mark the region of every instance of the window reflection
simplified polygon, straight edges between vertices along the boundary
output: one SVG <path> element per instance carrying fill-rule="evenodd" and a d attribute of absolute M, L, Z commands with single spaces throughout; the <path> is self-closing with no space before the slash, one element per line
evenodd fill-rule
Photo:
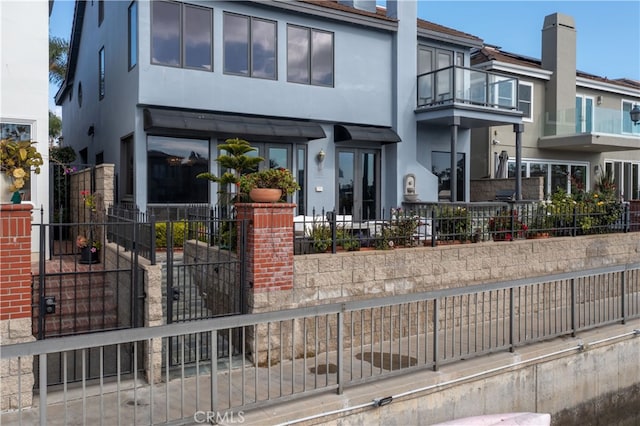
<path fill-rule="evenodd" d="M 252 76 L 262 78 L 276 79 L 276 30 L 275 23 L 254 19 L 251 26 L 252 40 Z"/>
<path fill-rule="evenodd" d="M 184 139 L 163 137 L 150 137 L 148 143 L 148 203 L 183 203 L 208 202 L 208 181 L 204 179 L 196 179 L 197 174 L 209 171 L 209 140 Z"/>
<path fill-rule="evenodd" d="M 248 43 L 249 35 L 249 21 L 247 17 L 225 14 L 224 19 L 224 72 L 237 74 L 248 75 L 249 47 Z"/>
<path fill-rule="evenodd" d="M 185 52 L 185 66 L 192 68 L 199 68 L 207 70 L 212 70 L 211 62 L 212 19 L 210 10 L 200 8 L 185 6 L 185 13 L 184 46 Z"/>
<path fill-rule="evenodd" d="M 334 82 L 334 67 L 333 58 L 334 54 L 333 50 L 334 46 L 333 33 L 301 27 L 292 26 L 288 26 L 287 31 L 287 80 L 291 82 L 327 86 L 333 86 Z"/>
<path fill-rule="evenodd" d="M 159 64 L 176 66 L 180 66 L 180 4 L 174 3 L 154 1 L 152 4 L 153 21 L 152 26 L 152 63 Z"/>

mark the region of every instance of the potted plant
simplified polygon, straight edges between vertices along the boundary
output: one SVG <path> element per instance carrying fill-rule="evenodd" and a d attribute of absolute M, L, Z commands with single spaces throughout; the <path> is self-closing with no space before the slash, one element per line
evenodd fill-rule
<path fill-rule="evenodd" d="M 103 210 L 101 194 L 92 194 L 84 189 L 81 193 L 83 204 L 88 210 L 89 216 L 88 220 L 89 224 L 86 234 L 81 234 L 76 237 L 76 247 L 80 250 L 80 258 L 79 263 L 84 264 L 94 264 L 100 262 L 100 250 L 102 246 L 101 232 L 97 225 L 102 222 L 102 214 Z"/>
<path fill-rule="evenodd" d="M 40 168 L 43 164 L 42 156 L 34 146 L 36 142 L 28 140 L 20 141 L 6 139 L 0 140 L 0 170 L 3 182 L 0 186 L 0 202 L 6 203 L 10 201 L 17 204 L 21 202 L 21 197 L 19 192 L 24 186 L 30 177 L 30 171 L 40 174 Z"/>
<path fill-rule="evenodd" d="M 290 171 L 284 168 L 274 168 L 259 171 L 240 176 L 239 184 L 241 193 L 248 194 L 251 199 L 256 202 L 269 202 L 284 201 L 287 195 L 291 195 L 300 188 Z M 260 191 L 266 189 L 270 191 Z"/>

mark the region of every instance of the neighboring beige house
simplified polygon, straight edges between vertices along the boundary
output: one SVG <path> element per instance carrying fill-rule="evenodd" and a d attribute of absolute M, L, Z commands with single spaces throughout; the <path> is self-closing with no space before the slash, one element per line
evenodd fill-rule
<path fill-rule="evenodd" d="M 37 208 L 43 207 L 48 218 L 49 200 L 48 130 L 48 91 L 49 87 L 48 72 L 48 38 L 50 1 L 44 0 L 24 1 L 10 0 L 0 2 L 0 130 L 2 138 L 11 136 L 38 141 L 37 147 L 45 160 L 40 175 L 33 175 L 23 196 Z M 32 251 L 38 251 L 38 232 L 33 232 Z M 34 214 L 34 223 L 40 222 L 40 214 Z"/>
<path fill-rule="evenodd" d="M 576 28 L 572 17 L 556 13 L 545 17 L 542 32 L 542 60 L 502 51 L 496 46 L 486 45 L 472 54 L 472 66 L 479 69 L 502 72 L 519 78 L 519 110 L 523 111 L 524 131 L 522 135 L 522 177 L 544 176 L 545 180 L 545 193 L 549 194 L 557 188 L 563 188 L 570 192 L 581 184 L 591 189 L 600 173 L 610 170 L 614 175 L 621 195 L 626 199 L 640 199 L 640 125 L 632 122 L 630 112 L 635 105 L 640 105 L 640 82 L 627 79 L 608 79 L 576 70 Z M 515 177 L 516 149 L 512 126 L 496 126 L 483 129 L 474 129 L 472 134 L 471 155 L 471 178 L 495 177 L 497 159 L 504 150 L 509 155 L 509 177 Z"/>

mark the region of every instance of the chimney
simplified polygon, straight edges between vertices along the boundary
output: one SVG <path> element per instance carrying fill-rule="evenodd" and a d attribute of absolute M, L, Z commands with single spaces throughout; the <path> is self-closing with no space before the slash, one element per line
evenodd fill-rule
<path fill-rule="evenodd" d="M 338 0 L 338 3 L 347 6 L 355 8 L 361 10 L 369 12 L 376 13 L 376 0 Z"/>
<path fill-rule="evenodd" d="M 576 32 L 574 20 L 571 16 L 555 13 L 545 17 L 542 32 L 542 68 L 553 72 L 551 78 L 546 87 L 545 104 L 546 119 L 545 124 L 545 136 L 575 134 L 576 78 Z"/>

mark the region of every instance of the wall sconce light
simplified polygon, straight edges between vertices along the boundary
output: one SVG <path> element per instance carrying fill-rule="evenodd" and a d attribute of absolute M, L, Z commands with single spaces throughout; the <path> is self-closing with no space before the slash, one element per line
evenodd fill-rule
<path fill-rule="evenodd" d="M 598 95 L 596 99 L 597 103 L 597 105 L 601 105 L 603 101 L 603 99 L 602 95 Z"/>
<path fill-rule="evenodd" d="M 632 109 L 631 109 L 630 113 L 630 117 L 635 126 L 636 125 L 640 124 L 640 106 L 636 103 Z"/>
<path fill-rule="evenodd" d="M 322 163 L 324 160 L 326 156 L 325 152 L 322 149 L 317 153 L 316 158 L 319 163 Z"/>
<path fill-rule="evenodd" d="M 90 136 L 94 135 L 95 131 L 94 125 L 90 125 L 88 129 L 87 135 Z"/>

